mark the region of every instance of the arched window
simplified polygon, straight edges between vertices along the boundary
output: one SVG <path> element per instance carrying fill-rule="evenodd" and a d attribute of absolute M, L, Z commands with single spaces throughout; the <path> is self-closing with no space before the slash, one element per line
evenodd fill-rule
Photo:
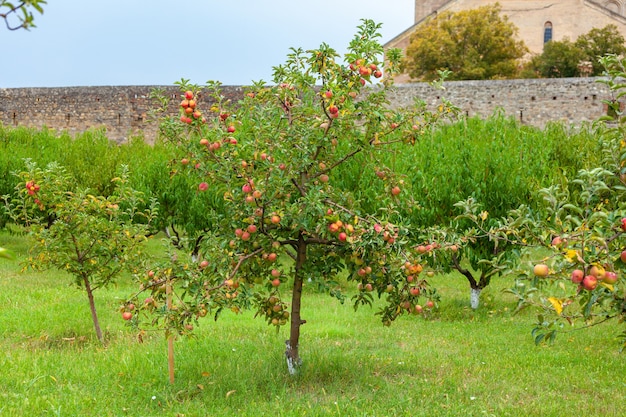
<path fill-rule="evenodd" d="M 546 22 L 544 25 L 544 43 L 548 42 L 548 41 L 552 40 L 553 34 L 553 30 L 552 23 L 550 22 Z"/>
<path fill-rule="evenodd" d="M 615 13 L 620 13 L 620 6 L 619 2 L 615 1 L 608 1 L 605 3 L 605 7 L 609 10 Z"/>

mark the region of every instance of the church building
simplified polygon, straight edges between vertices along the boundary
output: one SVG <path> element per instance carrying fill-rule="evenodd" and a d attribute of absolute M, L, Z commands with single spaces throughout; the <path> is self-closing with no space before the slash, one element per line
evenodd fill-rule
<path fill-rule="evenodd" d="M 626 37 L 626 0 L 500 0 L 496 1 L 488 0 L 415 0 L 415 17 L 414 24 L 385 44 L 385 48 L 399 48 L 405 51 L 410 41 L 410 37 L 416 27 L 427 19 L 445 11 L 455 12 L 472 9 L 491 4 L 499 3 L 501 7 L 501 13 L 507 15 L 510 22 L 518 28 L 518 36 L 526 45 L 532 54 L 540 54 L 543 49 L 543 44 L 551 40 L 562 41 L 565 37 L 574 42 L 578 36 L 588 33 L 591 29 L 604 27 L 609 24 L 615 25 L 623 36 Z"/>

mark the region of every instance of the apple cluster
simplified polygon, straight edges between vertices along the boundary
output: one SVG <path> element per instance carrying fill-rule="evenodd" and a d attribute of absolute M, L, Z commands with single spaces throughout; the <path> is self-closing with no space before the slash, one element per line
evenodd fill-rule
<path fill-rule="evenodd" d="M 360 76 L 360 83 L 363 85 L 370 80 L 371 76 L 375 78 L 381 78 L 383 74 L 381 70 L 379 69 L 377 64 L 373 63 L 368 63 L 363 59 L 358 59 L 349 65 L 350 70 L 356 73 Z"/>
<path fill-rule="evenodd" d="M 206 123 L 206 120 L 203 116 L 200 110 L 196 108 L 197 106 L 197 101 L 195 96 L 192 91 L 186 91 L 184 94 L 184 98 L 180 104 L 181 112 L 180 121 L 186 124 L 190 124 L 195 121 L 198 121 L 202 123 Z"/>
<path fill-rule="evenodd" d="M 600 265 L 591 265 L 586 272 L 580 269 L 575 269 L 571 274 L 571 281 L 575 284 L 579 286 L 579 290 L 584 289 L 588 291 L 593 291 L 601 282 L 606 284 L 613 285 L 618 281 L 618 276 L 616 272 L 612 271 L 608 271 Z"/>
<path fill-rule="evenodd" d="M 259 304 L 259 308 L 258 313 L 265 315 L 267 322 L 275 326 L 281 326 L 286 324 L 290 316 L 287 305 L 281 301 L 277 295 L 272 295 Z"/>
<path fill-rule="evenodd" d="M 337 238 L 340 242 L 344 242 L 349 241 L 349 236 L 353 234 L 355 229 L 353 225 L 348 223 L 349 224 L 344 224 L 340 219 L 334 221 L 329 224 L 328 229 L 331 234 L 336 234 Z M 329 213 L 332 214 L 332 210 L 329 209 Z"/>
<path fill-rule="evenodd" d="M 135 305 L 130 302 L 120 307 L 121 314 L 123 320 L 128 321 L 132 319 L 133 317 L 133 312 L 135 309 Z"/>

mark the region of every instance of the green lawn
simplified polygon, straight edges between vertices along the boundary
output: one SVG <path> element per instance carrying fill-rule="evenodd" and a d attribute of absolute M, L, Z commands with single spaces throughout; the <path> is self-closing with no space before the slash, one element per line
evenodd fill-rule
<path fill-rule="evenodd" d="M 427 416 L 626 416 L 626 363 L 615 337 L 621 331 L 615 323 L 559 336 L 554 346 L 535 346 L 530 333 L 536 314 L 530 310 L 513 317 L 514 299 L 500 291 L 510 285 L 506 279 L 496 279 L 483 294 L 483 305 L 476 313 L 469 309 L 469 289 L 458 274 L 432 278 L 443 299 L 432 317 L 403 317 L 387 329 L 367 306 L 355 312 L 352 307 L 305 288 L 301 348 L 304 364 L 298 377 L 288 376 L 284 359 L 284 342 L 289 335 L 286 328 L 277 332 L 249 312 L 238 315 L 226 313 L 216 323 L 207 316 L 193 337 L 176 340 L 176 381 L 172 386 L 167 379 L 167 346 L 162 334 L 151 334 L 140 343 L 132 330 L 125 325 L 116 307 L 135 289 L 129 277 L 121 279 L 118 286 L 95 293 L 102 323 L 108 342 L 105 348 L 95 338 L 85 294 L 69 285 L 70 277 L 55 271 L 42 273 L 20 272 L 19 262 L 28 246 L 26 240 L 0 233 L 0 247 L 9 247 L 18 254 L 15 260 L 0 259 L 0 390 L 0 416 Z"/>

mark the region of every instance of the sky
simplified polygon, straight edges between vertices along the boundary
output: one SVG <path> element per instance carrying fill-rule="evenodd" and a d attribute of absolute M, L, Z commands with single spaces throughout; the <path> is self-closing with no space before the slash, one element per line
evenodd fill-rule
<path fill-rule="evenodd" d="M 0 71 L 0 88 L 130 85 L 170 85 L 184 78 L 199 85 L 213 79 L 227 85 L 246 85 L 259 80 L 271 82 L 272 68 L 283 63 L 291 47 L 313 49 L 325 42 L 342 54 L 355 33 L 361 19 L 367 18 L 381 24 L 382 43 L 387 42 L 413 24 L 415 0 L 232 0 L 228 1 L 200 0 L 173 1 L 153 0 L 48 0 L 43 15 L 35 14 L 35 28 L 28 30 L 8 31 L 2 22 L 0 29 L 1 58 Z"/>

